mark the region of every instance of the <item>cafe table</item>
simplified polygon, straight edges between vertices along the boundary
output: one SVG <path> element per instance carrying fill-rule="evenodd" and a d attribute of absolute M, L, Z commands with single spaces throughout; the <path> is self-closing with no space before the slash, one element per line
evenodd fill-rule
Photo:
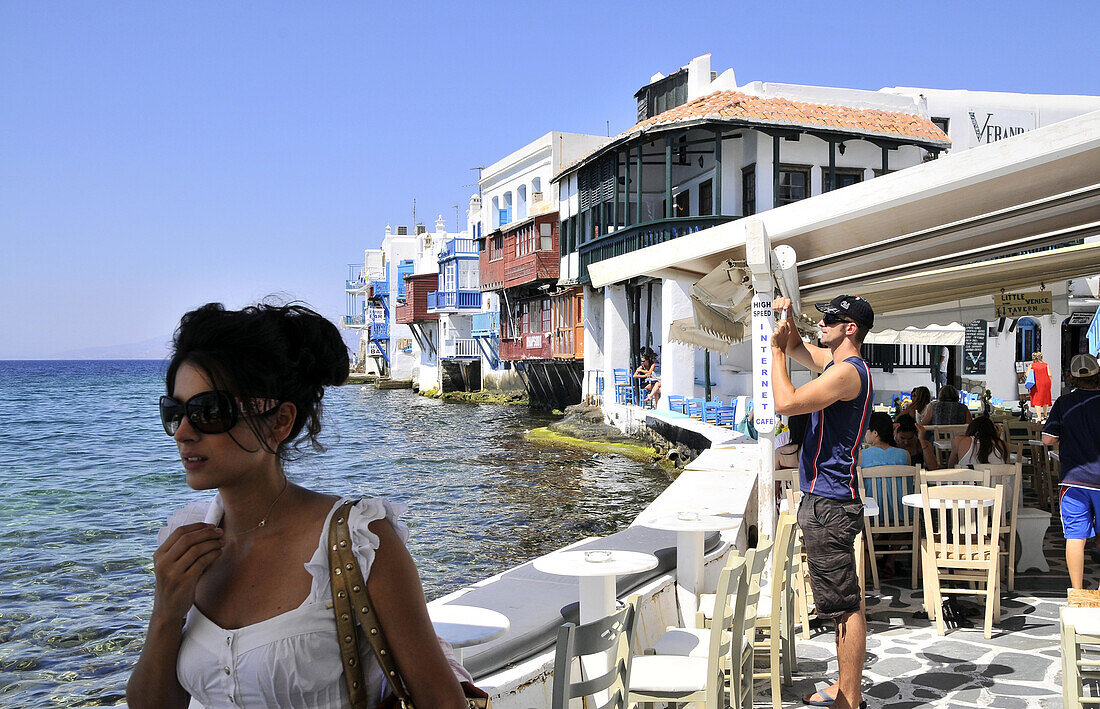
<path fill-rule="evenodd" d="M 588 549 L 557 551 L 534 560 L 534 569 L 548 574 L 577 577 L 579 581 L 580 623 L 585 624 L 599 620 L 612 614 L 616 609 L 616 576 L 637 573 L 656 568 L 658 561 L 656 556 L 647 553 L 617 550 Z"/>
<path fill-rule="evenodd" d="M 428 607 L 431 620 L 437 635 L 448 642 L 453 647 L 455 658 L 462 663 L 463 648 L 486 643 L 499 637 L 508 631 L 510 623 L 506 616 L 496 611 L 479 607 L 454 604 L 430 605 Z"/>
<path fill-rule="evenodd" d="M 704 565 L 704 542 L 706 533 L 736 528 L 742 523 L 742 515 L 691 510 L 671 512 L 646 520 L 645 527 L 675 531 L 677 542 L 677 566 L 676 571 L 677 593 L 683 626 L 690 628 L 695 627 L 699 593 L 703 593 Z"/>

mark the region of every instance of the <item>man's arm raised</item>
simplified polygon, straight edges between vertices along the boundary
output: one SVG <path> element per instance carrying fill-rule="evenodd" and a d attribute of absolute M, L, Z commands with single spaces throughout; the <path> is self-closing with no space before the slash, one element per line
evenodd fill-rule
<path fill-rule="evenodd" d="M 792 304 L 790 298 L 780 297 L 773 300 L 773 310 L 777 312 L 786 312 L 786 318 L 780 321 L 777 326 L 777 334 L 780 329 L 788 330 L 782 336 L 782 340 L 785 344 L 784 350 L 786 354 L 808 368 L 816 372 L 822 372 L 831 360 L 832 356 L 829 348 L 808 345 L 802 340 L 795 325 Z"/>

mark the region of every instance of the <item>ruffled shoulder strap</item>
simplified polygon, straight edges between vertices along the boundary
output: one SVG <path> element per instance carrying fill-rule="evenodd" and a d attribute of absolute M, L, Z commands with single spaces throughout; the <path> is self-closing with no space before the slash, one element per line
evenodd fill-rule
<path fill-rule="evenodd" d="M 207 521 L 207 517 L 216 508 L 220 510 L 220 501 L 216 498 L 212 500 L 198 500 L 190 503 L 184 507 L 171 513 L 167 519 L 165 526 L 160 529 L 158 533 L 157 543 L 158 547 L 179 527 L 189 524 Z"/>
<path fill-rule="evenodd" d="M 352 506 L 348 521 L 353 550 L 363 575 L 367 579 L 380 542 L 379 537 L 368 528 L 371 523 L 380 519 L 386 519 L 394 529 L 402 543 L 407 543 L 409 532 L 406 524 L 399 519 L 407 505 L 378 498 L 364 498 Z M 340 498 L 327 515 L 320 537 L 318 546 L 310 560 L 304 565 L 312 579 L 311 588 L 307 602 L 331 599 L 327 543 L 329 526 L 332 515 L 338 507 L 350 498 Z"/>

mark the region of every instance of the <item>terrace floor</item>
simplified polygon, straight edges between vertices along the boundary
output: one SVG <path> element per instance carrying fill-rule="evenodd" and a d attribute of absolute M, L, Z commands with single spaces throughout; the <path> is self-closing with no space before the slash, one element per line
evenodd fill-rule
<path fill-rule="evenodd" d="M 922 610 L 923 591 L 908 589 L 908 573 L 893 581 L 883 580 L 881 591 L 867 591 L 868 632 L 867 661 L 864 677 L 864 696 L 870 708 L 913 709 L 920 707 L 995 707 L 999 709 L 1062 708 L 1058 613 L 1065 600 L 1069 582 L 1064 559 L 1064 543 L 1058 518 L 1054 517 L 1045 544 L 1050 573 L 1031 572 L 1016 576 L 1016 591 L 1002 595 L 1002 619 L 989 641 L 984 638 L 982 628 L 984 606 L 964 596 L 960 606 L 973 608 L 975 614 L 950 627 L 943 638 L 936 633 L 934 622 L 913 617 Z M 802 707 L 801 697 L 835 680 L 837 669 L 832 625 L 814 628 L 811 640 L 797 642 L 798 665 L 793 687 L 783 687 L 783 707 Z M 1086 554 L 1086 587 L 1097 588 L 1100 570 Z M 771 706 L 766 682 L 757 682 L 755 700 L 757 706 Z"/>

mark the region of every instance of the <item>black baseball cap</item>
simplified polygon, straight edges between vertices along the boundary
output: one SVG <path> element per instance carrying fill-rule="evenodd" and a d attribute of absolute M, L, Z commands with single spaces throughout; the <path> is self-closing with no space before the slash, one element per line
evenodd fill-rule
<path fill-rule="evenodd" d="M 833 315 L 839 318 L 849 320 L 862 327 L 870 329 L 874 323 L 874 313 L 870 304 L 860 296 L 840 295 L 828 302 L 816 304 L 816 308 L 822 313 L 828 315 Z"/>

